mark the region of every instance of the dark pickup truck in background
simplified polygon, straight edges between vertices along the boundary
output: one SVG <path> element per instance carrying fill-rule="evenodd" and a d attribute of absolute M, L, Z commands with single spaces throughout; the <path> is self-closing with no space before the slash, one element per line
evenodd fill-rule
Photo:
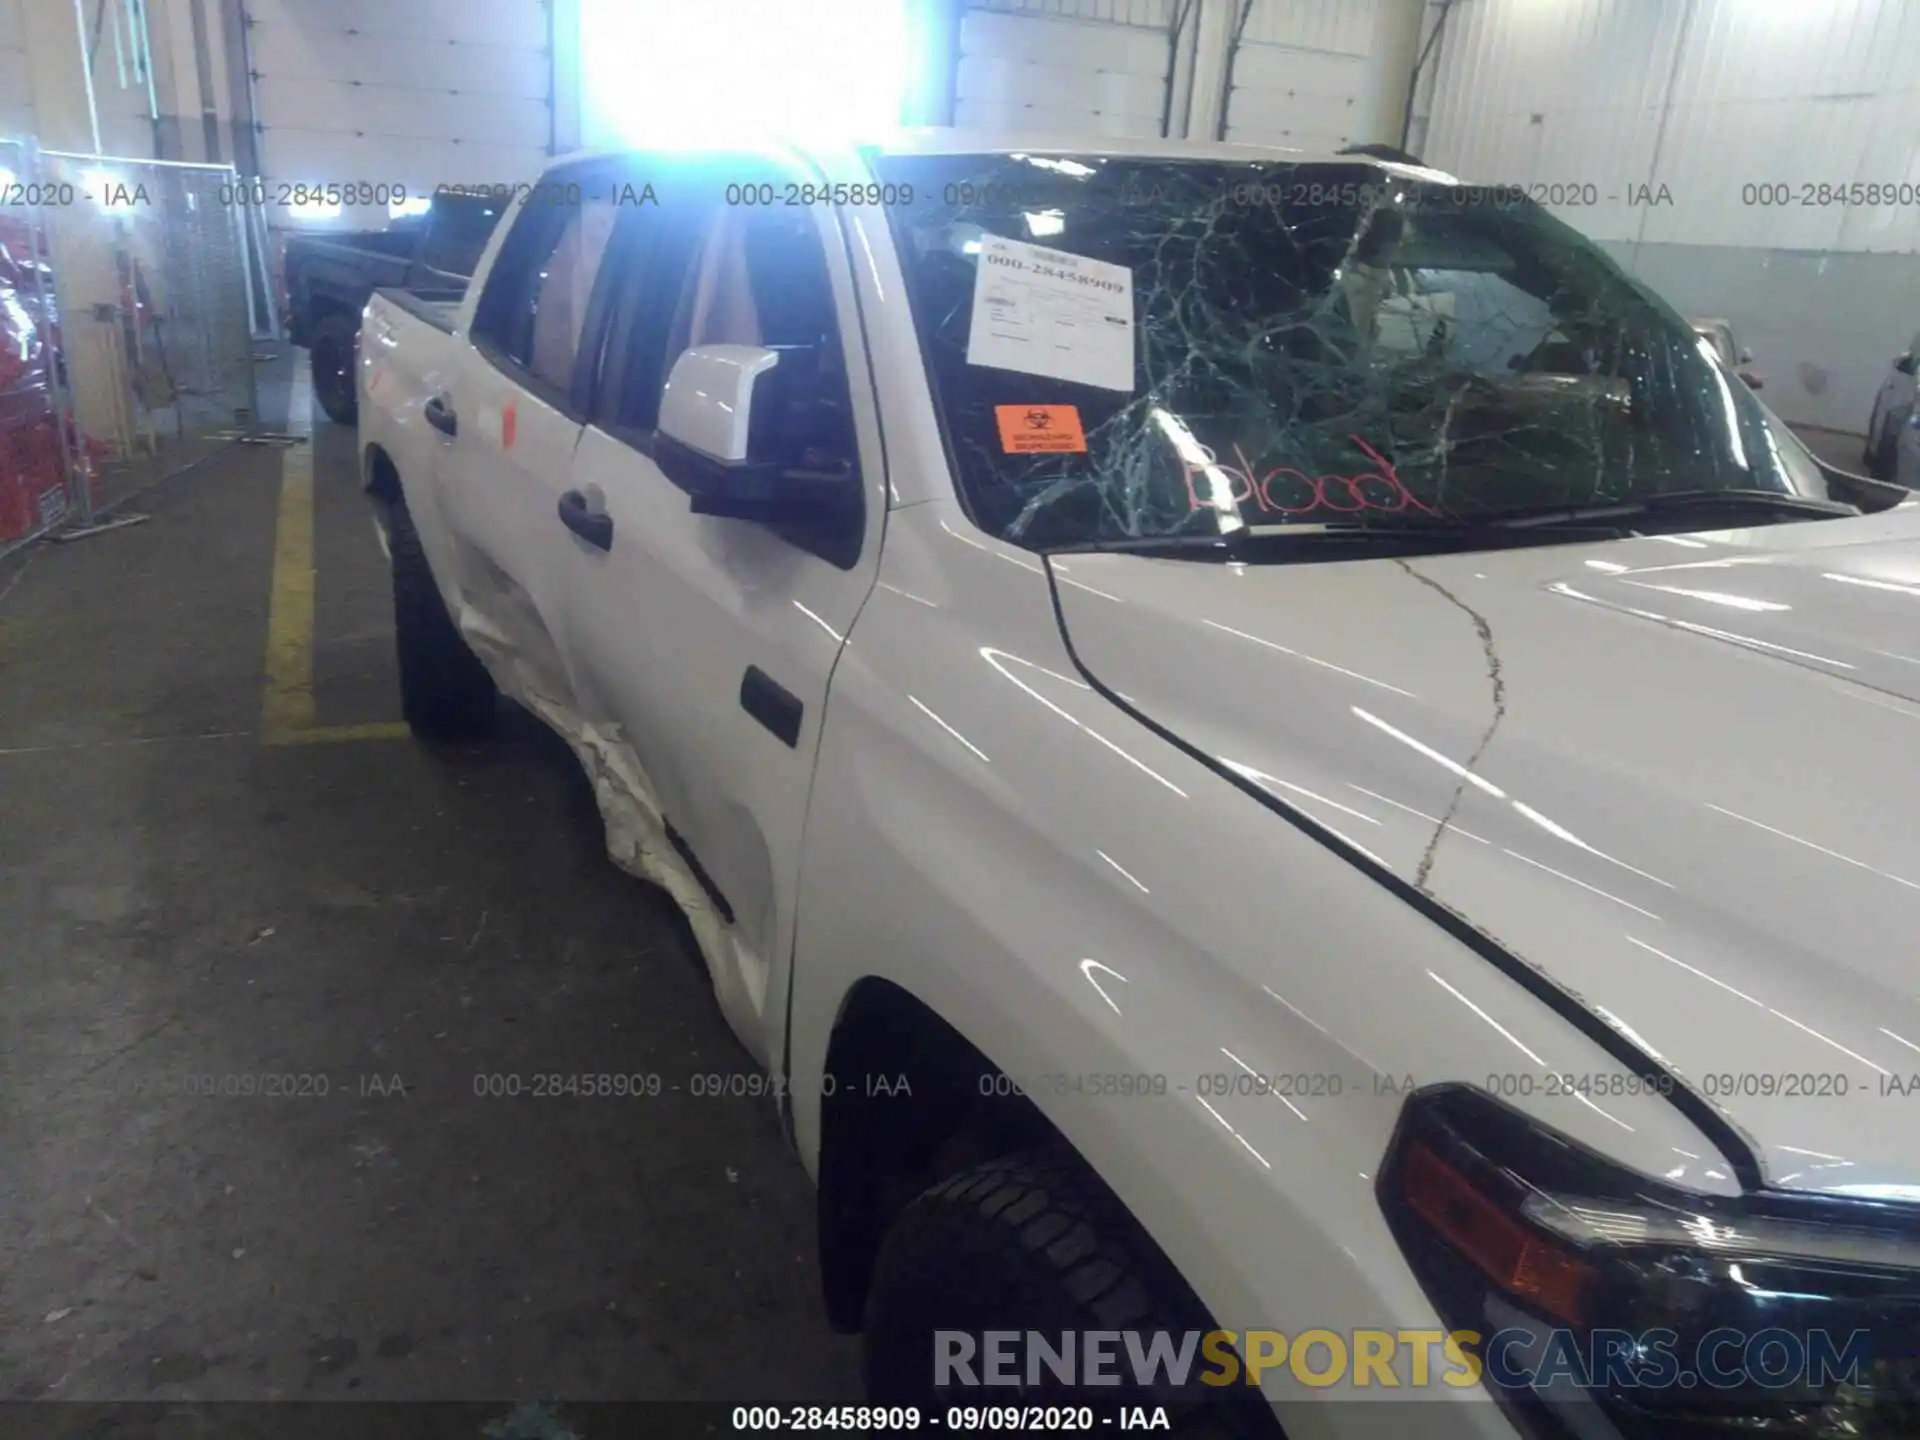
<path fill-rule="evenodd" d="M 464 291 L 506 202 L 506 198 L 440 189 L 425 214 L 400 218 L 387 229 L 290 236 L 284 247 L 289 341 L 309 350 L 315 402 L 335 422 L 352 425 L 356 417 L 354 361 L 362 311 L 376 288 L 398 287 L 438 299 L 457 299 Z"/>

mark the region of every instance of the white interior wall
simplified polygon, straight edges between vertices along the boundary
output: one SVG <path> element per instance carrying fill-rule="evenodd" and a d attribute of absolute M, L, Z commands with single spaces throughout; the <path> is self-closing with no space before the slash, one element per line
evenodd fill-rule
<path fill-rule="evenodd" d="M 546 161 L 555 137 L 548 0 L 491 0 L 483 7 L 466 0 L 245 0 L 261 171 L 272 192 L 282 183 L 368 182 L 406 185 L 412 194 L 429 193 L 436 184 L 508 184 L 533 179 Z M 348 206 L 333 223 L 346 226 L 383 224 L 384 211 Z"/>
<path fill-rule="evenodd" d="M 144 77 L 136 73 L 121 0 L 110 3 L 99 32 L 91 110 L 81 58 L 80 30 L 72 0 L 0 0 L 0 134 L 36 139 L 44 149 L 93 150 L 96 120 L 101 152 L 149 158 L 155 154 L 155 127 L 149 115 L 149 92 Z M 101 12 L 99 0 L 86 0 L 90 40 L 92 19 Z M 120 40 L 116 64 L 115 31 Z"/>
<path fill-rule="evenodd" d="M 973 0 L 961 15 L 953 121 L 958 128 L 1063 135 L 1160 136 L 1167 106 L 1171 27 L 1179 0 Z"/>
<path fill-rule="evenodd" d="M 1225 139 L 1325 152 L 1351 143 L 1398 140 L 1405 78 L 1412 64 L 1424 0 L 1197 0 L 1183 9 L 1179 0 L 971 0 L 963 12 L 954 122 L 964 127 L 1100 135 L 1159 135 L 1165 115 L 1172 135 L 1211 139 L 1224 124 Z M 1169 36 L 1177 15 L 1186 15 L 1175 58 Z"/>
<path fill-rule="evenodd" d="M 210 158 L 205 115 L 211 105 L 219 159 L 232 161 L 231 106 L 220 99 L 228 94 L 218 0 L 144 0 L 154 77 L 151 96 L 142 77 L 116 62 L 108 21 L 120 19 L 123 61 L 132 55 L 125 23 L 126 0 L 108 0 L 118 14 L 102 22 L 102 40 L 95 57 L 93 106 L 98 115 L 102 151 L 143 158 L 156 155 L 199 162 Z M 0 0 L 0 137 L 34 137 L 46 148 L 83 151 L 95 148 L 79 42 L 80 26 L 72 0 Z M 196 4 L 206 18 L 207 61 L 214 84 L 206 92 L 199 83 L 193 16 Z M 89 27 L 100 11 L 100 0 L 84 0 Z M 153 123 L 150 105 L 158 110 L 159 125 Z"/>
<path fill-rule="evenodd" d="M 158 84 L 151 91 L 136 61 L 135 46 L 125 0 L 84 0 L 88 44 L 93 57 L 93 101 L 100 132 L 99 150 L 105 154 L 147 158 L 159 155 L 153 113 L 158 100 Z M 57 68 L 42 76 L 37 65 L 35 79 L 44 86 L 70 87 L 79 73 L 77 50 L 66 34 L 55 60 Z M 44 10 L 49 20 L 63 19 L 69 36 L 76 30 L 71 0 L 23 0 L 29 10 Z"/>
<path fill-rule="evenodd" d="M 35 134 L 36 124 L 32 98 L 26 36 L 22 12 L 23 0 L 0 0 L 0 138 L 25 138 Z"/>
<path fill-rule="evenodd" d="M 1397 141 L 1404 83 L 1411 64 L 1412 35 L 1419 22 L 1419 5 L 1402 0 L 1254 0 L 1233 59 L 1224 139 L 1324 153 L 1350 144 Z"/>
<path fill-rule="evenodd" d="M 172 117 L 174 141 L 168 156 L 198 163 L 235 163 L 237 151 L 232 116 L 232 91 L 226 52 L 226 30 L 220 23 L 217 0 L 147 0 L 152 47 L 160 80 L 158 90 L 162 111 Z"/>
<path fill-rule="evenodd" d="M 1441 43 L 1423 152 L 1430 161 L 1475 180 L 1584 187 L 1560 216 L 1605 244 L 1685 312 L 1730 317 L 1767 380 L 1766 399 L 1790 421 L 1860 429 L 1887 363 L 1920 325 L 1920 96 L 1911 58 L 1920 52 L 1920 6 L 1904 0 L 1558 0 L 1459 0 Z M 1894 204 L 1853 204 L 1801 188 L 1857 183 L 1896 186 Z M 1786 186 L 1787 204 L 1761 203 L 1760 184 Z"/>
<path fill-rule="evenodd" d="M 251 70 L 252 146 L 268 185 L 365 180 L 428 190 L 437 182 L 507 182 L 533 174 L 553 150 L 570 149 L 579 124 L 577 0 L 500 0 L 478 10 L 467 0 L 203 0 L 212 71 L 203 90 L 198 80 L 190 0 L 153 0 L 156 59 L 164 77 L 161 109 L 177 126 L 176 154 L 204 158 L 207 108 L 231 158 L 236 96 Z M 1245 0 L 923 0 L 958 7 L 952 122 L 966 128 L 1078 135 L 1211 135 L 1223 112 L 1231 139 L 1317 150 L 1397 136 L 1400 92 L 1422 0 L 1252 0 L 1228 88 L 1227 47 Z M 71 50 L 74 25 L 62 0 L 0 0 L 0 79 L 32 70 L 18 17 L 28 5 L 56 12 Z M 153 150 L 138 94 L 100 96 L 108 149 L 140 155 Z M 33 128 L 31 90 L 0 82 L 0 104 L 16 96 L 17 125 Z M 381 223 L 380 211 L 350 207 L 324 223 L 343 227 Z M 1171 28 L 1184 3 L 1187 20 L 1176 56 Z M 66 135 L 50 143 L 79 146 L 84 140 Z"/>

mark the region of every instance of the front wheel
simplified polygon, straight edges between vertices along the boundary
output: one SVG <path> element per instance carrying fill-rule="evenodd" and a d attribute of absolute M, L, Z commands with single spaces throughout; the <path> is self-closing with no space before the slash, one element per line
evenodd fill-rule
<path fill-rule="evenodd" d="M 1124 1347 L 1116 1351 L 1123 1384 L 1092 1387 L 1066 1384 L 1042 1368 L 1038 1385 L 985 1386 L 983 1332 L 993 1330 L 1044 1334 L 1050 1348 L 1093 1331 L 1134 1331 L 1143 1350 L 1154 1332 L 1166 1331 L 1177 1349 L 1186 1333 L 1213 1330 L 1204 1308 L 1111 1192 L 1065 1147 L 1051 1147 L 996 1159 L 941 1181 L 909 1204 L 890 1229 L 877 1258 L 864 1316 L 864 1367 L 869 1400 L 879 1406 L 918 1406 L 924 1416 L 955 1406 L 1091 1405 L 1104 1414 L 1117 1405 L 1165 1405 L 1175 1433 L 1193 1437 L 1279 1437 L 1279 1429 L 1257 1388 L 1195 1399 L 1204 1363 L 1196 1347 L 1191 1375 L 1179 1390 L 1135 1383 Z"/>
<path fill-rule="evenodd" d="M 355 387 L 355 359 L 358 329 L 357 320 L 342 314 L 333 314 L 322 320 L 314 331 L 309 348 L 313 396 L 315 401 L 330 419 L 342 425 L 354 425 L 357 419 L 357 395 Z"/>
<path fill-rule="evenodd" d="M 394 505 L 389 518 L 388 533 L 391 556 L 399 687 L 404 718 L 416 736 L 433 742 L 479 739 L 492 730 L 496 713 L 496 689 L 490 675 L 459 632 L 432 573 L 415 527 L 403 506 Z"/>

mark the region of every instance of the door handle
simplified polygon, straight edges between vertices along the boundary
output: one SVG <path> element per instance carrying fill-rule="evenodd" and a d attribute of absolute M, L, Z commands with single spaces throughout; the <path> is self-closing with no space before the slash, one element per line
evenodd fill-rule
<path fill-rule="evenodd" d="M 589 510 L 583 495 L 578 490 L 570 490 L 561 494 L 556 509 L 560 520 L 568 529 L 587 543 L 603 551 L 609 551 L 613 542 L 614 526 L 612 517 L 606 513 Z"/>
<path fill-rule="evenodd" d="M 756 666 L 749 666 L 744 673 L 740 690 L 740 704 L 745 711 L 791 748 L 796 748 L 802 725 L 804 710 L 803 702 Z"/>
<path fill-rule="evenodd" d="M 423 408 L 423 415 L 428 424 L 449 437 L 457 434 L 457 415 L 446 404 L 442 397 L 435 396 L 427 400 Z"/>

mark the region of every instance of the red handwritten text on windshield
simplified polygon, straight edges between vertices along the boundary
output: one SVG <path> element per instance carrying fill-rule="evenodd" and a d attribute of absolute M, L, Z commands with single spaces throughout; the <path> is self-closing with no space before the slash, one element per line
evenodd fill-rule
<path fill-rule="evenodd" d="M 1354 514 L 1368 511 L 1400 513 L 1412 510 L 1435 516 L 1441 513 L 1414 496 L 1397 474 L 1391 463 L 1358 435 L 1349 437 L 1376 468 L 1349 475 L 1330 474 L 1314 476 L 1293 467 L 1277 467 L 1260 473 L 1236 443 L 1233 452 L 1237 465 L 1215 463 L 1211 451 L 1205 451 L 1207 464 L 1184 458 L 1182 462 L 1192 509 L 1210 508 L 1244 513 L 1249 508 L 1269 514 L 1289 516 Z M 1216 493 L 1224 481 L 1226 495 Z"/>

